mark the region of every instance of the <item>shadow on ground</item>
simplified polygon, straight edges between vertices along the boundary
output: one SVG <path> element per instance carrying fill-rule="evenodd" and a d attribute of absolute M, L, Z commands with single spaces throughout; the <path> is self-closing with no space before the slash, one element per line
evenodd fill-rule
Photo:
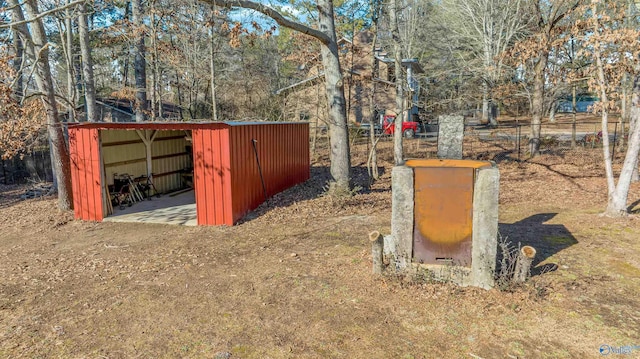
<path fill-rule="evenodd" d="M 326 194 L 330 182 L 332 178 L 330 172 L 330 167 L 326 166 L 312 166 L 310 172 L 310 179 L 305 182 L 288 189 L 275 195 L 270 198 L 256 209 L 248 214 L 237 223 L 240 224 L 252 220 L 277 207 L 287 207 L 299 202 L 316 199 Z M 379 190 L 372 190 L 370 184 L 368 171 L 365 166 L 355 166 L 351 168 L 351 175 L 354 194 L 359 193 L 369 193 Z M 378 171 L 381 177 L 385 171 L 384 167 L 379 167 Z"/>
<path fill-rule="evenodd" d="M 532 265 L 532 275 L 537 275 L 557 269 L 557 264 L 551 263 L 547 263 L 543 265 L 538 265 L 559 252 L 579 242 L 563 224 L 552 224 L 546 223 L 557 215 L 557 213 L 539 213 L 514 223 L 499 223 L 499 232 L 503 240 L 510 242 L 515 246 L 530 246 L 536 248 L 536 256 Z"/>

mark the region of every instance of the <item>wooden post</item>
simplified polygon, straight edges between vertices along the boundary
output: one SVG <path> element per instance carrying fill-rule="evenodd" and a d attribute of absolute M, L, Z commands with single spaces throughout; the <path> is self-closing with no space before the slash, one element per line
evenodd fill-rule
<path fill-rule="evenodd" d="M 383 271 L 384 264 L 383 263 L 383 236 L 377 231 L 373 231 L 369 233 L 369 239 L 372 245 L 372 250 L 373 274 L 381 275 Z"/>
<path fill-rule="evenodd" d="M 113 207 L 111 201 L 111 195 L 109 190 L 108 185 L 105 185 L 106 194 L 107 210 L 107 216 L 112 215 L 113 213 Z"/>
<path fill-rule="evenodd" d="M 532 263 L 535 256 L 536 252 L 535 248 L 529 246 L 525 246 L 520 249 L 516 262 L 513 280 L 514 283 L 522 283 L 526 281 L 529 276 Z"/>
<path fill-rule="evenodd" d="M 144 134 L 141 130 L 136 130 L 136 132 L 145 145 L 146 157 L 147 172 L 147 176 L 151 181 L 152 173 L 152 144 L 155 138 L 158 133 L 156 130 L 149 132 L 145 130 Z"/>

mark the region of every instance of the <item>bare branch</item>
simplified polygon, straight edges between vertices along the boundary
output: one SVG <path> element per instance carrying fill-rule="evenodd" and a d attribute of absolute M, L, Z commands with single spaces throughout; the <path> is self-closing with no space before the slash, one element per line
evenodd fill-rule
<path fill-rule="evenodd" d="M 1 23 L 0 28 L 9 28 L 18 25 L 27 24 L 49 15 L 85 2 L 87 0 L 78 0 L 68 4 L 40 13 L 36 17 L 29 19 L 13 22 L 2 24 Z M 10 8 L 13 8 L 18 5 L 15 5 Z"/>
<path fill-rule="evenodd" d="M 254 10 L 271 18 L 281 26 L 297 31 L 315 38 L 322 42 L 324 44 L 328 44 L 331 40 L 329 36 L 323 32 L 300 23 L 289 20 L 276 10 L 264 4 L 246 0 L 200 0 L 203 2 L 228 8 L 237 7 Z"/>

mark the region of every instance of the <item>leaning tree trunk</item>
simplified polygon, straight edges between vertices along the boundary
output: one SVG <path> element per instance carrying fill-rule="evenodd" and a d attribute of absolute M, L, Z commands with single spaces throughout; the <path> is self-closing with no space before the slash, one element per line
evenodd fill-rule
<path fill-rule="evenodd" d="M 146 52 L 145 43 L 144 26 L 142 17 L 142 0 L 132 0 L 132 17 L 134 28 L 134 36 L 135 40 L 134 53 L 134 73 L 136 90 L 135 91 L 135 112 L 136 122 L 140 122 L 145 120 L 148 107 L 147 103 L 146 72 L 146 61 L 145 56 Z"/>
<path fill-rule="evenodd" d="M 539 51 L 538 61 L 534 69 L 534 86 L 532 102 L 532 109 L 531 134 L 529 146 L 531 158 L 539 154 L 540 147 L 541 127 L 541 122 L 543 114 L 544 102 L 544 86 L 545 78 L 544 74 L 548 59 L 548 53 L 544 51 Z"/>
<path fill-rule="evenodd" d="M 94 122 L 99 121 L 96 100 L 96 94 L 93 67 L 93 63 L 91 54 L 87 12 L 86 3 L 79 4 L 80 14 L 78 18 L 78 31 L 80 42 L 82 61 L 82 65 L 85 88 L 85 96 L 87 121 Z"/>
<path fill-rule="evenodd" d="M 629 141 L 628 148 L 623 166 L 616 185 L 614 177 L 611 155 L 609 149 L 608 118 L 608 101 L 606 89 L 607 85 L 601 53 L 599 47 L 594 47 L 594 57 L 596 61 L 597 77 L 597 81 L 600 92 L 601 101 L 603 105 L 602 112 L 602 130 L 603 151 L 608 192 L 608 203 L 604 214 L 614 217 L 625 216 L 628 212 L 626 206 L 634 167 L 636 166 L 638 155 L 640 148 L 640 133 L 639 126 L 634 126 Z M 637 116 L 638 112 L 638 96 L 640 93 L 640 74 L 635 77 L 632 104 L 632 113 Z M 599 33 L 599 28 L 598 19 L 594 16 L 595 22 L 594 33 Z"/>
<path fill-rule="evenodd" d="M 333 2 L 329 0 L 318 0 L 319 19 L 319 30 L 327 35 L 331 40 L 327 43 L 321 45 L 322 60 L 325 74 L 325 80 L 329 119 L 330 124 L 329 128 L 331 153 L 331 166 L 330 170 L 333 180 L 331 187 L 333 193 L 347 193 L 350 188 L 350 153 L 346 112 L 346 103 L 344 95 L 344 87 L 339 58 L 333 11 Z"/>
<path fill-rule="evenodd" d="M 634 123 L 629 132 L 628 147 L 622 169 L 615 190 L 610 194 L 607 208 L 605 214 L 612 216 L 627 215 L 627 207 L 628 194 L 634 169 L 637 165 L 640 152 L 640 119 L 640 74 L 636 74 L 633 87 L 630 116 L 630 122 Z"/>
<path fill-rule="evenodd" d="M 49 54 L 45 31 L 42 18 L 38 18 L 39 13 L 36 0 L 25 0 L 24 7 L 32 22 L 29 28 L 23 23 L 16 26 L 24 37 L 28 39 L 25 43 L 29 48 L 28 52 L 35 64 L 36 68 L 34 75 L 38 89 L 43 94 L 42 101 L 46 112 L 47 122 L 47 131 L 52 145 L 52 163 L 58 185 L 58 207 L 64 211 L 72 208 L 71 170 L 68 149 L 64 137 L 62 126 L 58 117 L 58 110 L 56 105 L 55 92 L 49 61 Z M 18 0 L 9 0 L 16 21 L 24 21 L 24 16 Z"/>

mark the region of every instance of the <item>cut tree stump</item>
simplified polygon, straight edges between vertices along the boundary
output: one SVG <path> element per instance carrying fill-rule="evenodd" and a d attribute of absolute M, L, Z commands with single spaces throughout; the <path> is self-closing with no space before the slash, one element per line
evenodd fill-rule
<path fill-rule="evenodd" d="M 531 266 L 534 258 L 536 254 L 535 248 L 529 246 L 525 246 L 520 249 L 516 262 L 513 280 L 514 283 L 522 283 L 526 281 L 530 274 Z"/>
<path fill-rule="evenodd" d="M 384 266 L 383 259 L 383 237 L 379 231 L 373 231 L 369 233 L 369 239 L 372 245 L 372 259 L 373 265 L 372 270 L 373 274 L 378 274 L 378 275 L 382 274 Z"/>

